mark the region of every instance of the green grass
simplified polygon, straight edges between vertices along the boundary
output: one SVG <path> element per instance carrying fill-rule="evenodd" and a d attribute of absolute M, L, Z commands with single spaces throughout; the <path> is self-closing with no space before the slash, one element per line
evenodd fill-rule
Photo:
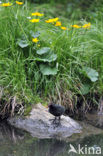
<path fill-rule="evenodd" d="M 101 15 L 94 20 L 89 21 L 83 20 L 73 19 L 75 18 L 68 19 L 62 16 L 62 12 L 58 15 L 56 8 L 51 9 L 49 5 L 46 4 L 34 6 L 25 2 L 24 6 L 18 6 L 14 4 L 13 6 L 5 8 L 0 6 L 0 85 L 3 89 L 3 97 L 8 102 L 8 96 L 12 98 L 16 96 L 18 100 L 27 103 L 25 104 L 31 103 L 44 102 L 50 99 L 62 101 L 63 94 L 65 103 L 70 107 L 68 101 L 69 97 L 72 100 L 74 96 L 76 97 L 81 96 L 86 103 L 89 99 L 96 104 L 98 103 L 97 95 L 98 97 L 102 96 L 103 90 L 103 51 L 103 31 Z M 57 59 L 50 61 L 44 61 L 43 58 L 46 59 L 46 53 L 43 57 L 37 54 L 37 50 L 39 50 L 44 47 L 48 47 L 52 50 L 51 55 L 55 54 L 57 55 Z M 46 19 L 57 17 L 55 16 L 59 16 L 64 26 L 71 29 L 65 31 L 60 29 L 59 27 L 55 27 L 54 25 L 45 23 Z M 41 18 L 40 23 L 30 23 L 28 18 L 34 11 L 39 11 L 43 12 L 45 16 Z M 79 28 L 81 29 L 70 28 L 71 24 L 77 24 L 82 25 L 91 21 L 91 28 L 87 29 Z M 57 70 L 57 74 L 50 74 L 50 69 L 48 69 L 49 75 L 45 75 L 40 68 L 41 64 L 51 68 L 52 72 L 54 73 L 53 69 Z M 38 35 L 39 43 L 32 43 L 32 37 L 33 33 Z M 21 48 L 19 44 L 22 39 L 28 45 L 24 48 Z M 72 92 L 70 97 L 65 94 L 68 90 Z M 75 107 L 72 102 L 72 107 L 75 108 Z M 40 47 L 37 45 L 40 44 Z"/>

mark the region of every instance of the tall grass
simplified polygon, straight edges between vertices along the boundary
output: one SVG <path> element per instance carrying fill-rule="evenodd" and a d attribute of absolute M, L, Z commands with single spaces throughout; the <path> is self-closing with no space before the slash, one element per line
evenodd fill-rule
<path fill-rule="evenodd" d="M 53 26 L 55 25 L 45 23 L 45 20 L 53 16 L 51 15 L 45 14 L 41 19 L 39 23 L 30 23 L 28 18 L 32 12 L 39 11 L 26 2 L 23 6 L 19 6 L 15 4 L 13 6 L 5 8 L 0 6 L 0 85 L 4 90 L 4 96 L 6 100 L 8 93 L 11 97 L 15 96 L 26 103 L 35 103 L 41 99 L 39 98 L 45 99 L 44 101 L 49 98 L 55 99 L 55 97 L 59 97 L 64 93 L 69 90 L 72 92 L 72 95 L 80 95 L 88 99 L 88 95 L 92 97 L 93 94 L 96 101 L 95 94 L 101 96 L 103 92 L 103 54 L 102 56 L 103 50 L 102 44 L 103 40 L 103 32 L 102 21 L 95 20 L 92 24 L 91 29 L 85 29 L 81 28 L 79 29 L 71 28 L 71 25 L 75 22 L 71 19 L 72 20 L 65 20 L 61 18 L 63 25 L 71 29 L 63 30 L 58 27 Z M 37 59 L 38 58 L 37 51 L 44 47 L 50 47 L 53 53 L 57 55 L 57 60 L 50 62 L 43 62 Z M 45 75 L 41 72 L 40 67 L 41 63 L 58 69 L 57 74 L 53 75 Z M 38 36 L 39 42 L 38 44 L 32 43 L 32 37 L 31 32 Z M 18 40 L 26 40 L 28 46 L 21 48 L 18 44 Z M 88 22 L 82 20 L 77 22 L 81 25 Z M 92 75 L 90 77 L 87 67 L 90 70 Z M 99 74 L 99 76 L 95 77 L 95 72 Z M 96 78 L 96 80 L 91 80 L 94 79 Z M 40 46 L 37 45 L 40 44 Z"/>

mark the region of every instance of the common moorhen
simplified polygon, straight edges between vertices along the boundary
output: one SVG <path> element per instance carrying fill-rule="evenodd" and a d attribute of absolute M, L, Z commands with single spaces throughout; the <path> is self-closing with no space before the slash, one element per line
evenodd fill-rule
<path fill-rule="evenodd" d="M 53 121 L 53 123 L 56 123 L 57 116 L 58 117 L 59 123 L 60 125 L 60 118 L 61 120 L 60 116 L 64 114 L 65 110 L 64 106 L 59 105 L 57 104 L 51 103 L 47 106 L 49 107 L 49 112 L 56 117 L 55 118 Z"/>

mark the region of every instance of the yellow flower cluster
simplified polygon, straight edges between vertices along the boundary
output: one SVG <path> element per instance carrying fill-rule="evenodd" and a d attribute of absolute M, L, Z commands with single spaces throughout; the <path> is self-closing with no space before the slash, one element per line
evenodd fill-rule
<path fill-rule="evenodd" d="M 36 38 L 32 38 L 32 42 L 37 43 L 39 40 Z"/>
<path fill-rule="evenodd" d="M 39 16 L 40 17 L 45 15 L 38 12 L 35 12 L 30 15 L 35 16 Z M 40 21 L 41 20 L 36 18 L 34 19 L 28 20 L 32 23 L 36 23 Z"/>
<path fill-rule="evenodd" d="M 30 15 L 35 16 L 39 16 L 40 17 L 45 15 L 38 12 L 35 12 Z"/>
<path fill-rule="evenodd" d="M 89 24 L 85 24 L 81 27 L 83 28 L 87 28 L 88 30 L 91 26 L 91 23 L 87 23 Z"/>
<path fill-rule="evenodd" d="M 71 25 L 71 27 L 79 29 L 77 28 L 81 28 L 81 26 L 77 25 Z"/>
<path fill-rule="evenodd" d="M 9 3 L 4 3 L 0 4 L 0 6 L 6 7 L 11 6 L 12 6 L 12 3 L 8 2 Z"/>
<path fill-rule="evenodd" d="M 23 5 L 23 2 L 16 1 L 16 4 L 21 5 Z"/>
<path fill-rule="evenodd" d="M 0 4 L 0 6 L 6 7 L 14 5 L 12 3 L 8 2 L 9 3 L 4 3 Z M 22 2 L 16 1 L 16 4 L 21 5 L 24 3 Z"/>
<path fill-rule="evenodd" d="M 59 18 L 57 16 L 56 18 L 45 20 L 46 23 L 51 23 L 56 25 L 54 26 L 59 26 L 62 30 L 67 30 L 67 28 L 62 26 L 63 27 L 60 27 L 62 24 L 59 20 L 58 22 Z M 56 22 L 56 23 L 55 24 L 55 22 Z"/>
<path fill-rule="evenodd" d="M 31 23 L 36 23 L 40 21 L 40 19 L 33 19 L 29 20 Z"/>
<path fill-rule="evenodd" d="M 85 28 L 89 29 L 91 27 L 91 23 L 87 23 L 89 24 L 84 24 L 83 26 L 75 25 L 71 25 L 71 27 L 79 29 L 77 28 L 83 28 L 87 29 Z"/>
<path fill-rule="evenodd" d="M 55 25 L 57 27 L 59 27 L 63 30 L 67 30 L 67 27 L 62 26 L 62 24 L 59 20 L 58 22 L 59 18 L 57 16 L 56 18 L 52 18 L 52 19 L 45 20 L 46 23 L 51 23 Z M 83 26 L 78 25 L 74 24 L 76 25 L 72 25 L 70 26 L 77 29 L 80 28 L 89 29 L 91 27 L 91 23 L 86 23 L 88 24 L 84 24 Z M 30 16 L 36 16 L 41 17 L 45 15 L 43 14 L 42 14 L 39 12 L 35 12 L 30 14 L 32 15 Z M 14 5 L 12 3 L 8 2 L 9 3 L 4 3 L 0 4 L 0 6 L 6 7 Z M 31 23 L 36 23 L 40 21 L 40 19 L 35 19 L 37 18 L 29 20 Z M 24 4 L 24 2 L 16 1 L 15 0 L 16 4 L 20 5 Z M 33 40 L 34 42 L 38 42 L 38 40 L 35 40 L 37 39 L 36 37 L 34 41 L 34 38 Z M 70 30 L 69 28 L 68 30 Z"/>
<path fill-rule="evenodd" d="M 58 21 L 59 19 L 57 16 L 56 18 L 45 20 L 46 23 L 53 23 Z"/>

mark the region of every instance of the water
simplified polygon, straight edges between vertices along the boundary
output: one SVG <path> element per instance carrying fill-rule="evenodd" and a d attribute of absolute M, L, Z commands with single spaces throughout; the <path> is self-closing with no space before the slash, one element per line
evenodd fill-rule
<path fill-rule="evenodd" d="M 25 132 L 14 128 L 10 126 L 6 123 L 0 123 L 0 156 L 72 156 L 83 155 L 81 154 L 76 154 L 72 152 L 68 154 L 70 147 L 70 143 L 78 152 L 78 145 L 79 143 L 81 147 L 85 147 L 83 148 L 83 152 L 85 153 L 86 148 L 91 147 L 92 147 L 96 150 L 98 146 L 101 148 L 102 152 L 101 156 L 103 156 L 103 134 L 96 135 L 92 135 L 83 139 L 78 139 L 75 141 L 69 141 L 69 142 L 52 139 L 39 139 L 31 137 L 28 133 Z M 90 156 L 93 154 L 83 154 L 85 156 Z M 72 140 L 71 137 L 70 139 Z M 96 153 L 95 155 L 97 155 Z"/>

